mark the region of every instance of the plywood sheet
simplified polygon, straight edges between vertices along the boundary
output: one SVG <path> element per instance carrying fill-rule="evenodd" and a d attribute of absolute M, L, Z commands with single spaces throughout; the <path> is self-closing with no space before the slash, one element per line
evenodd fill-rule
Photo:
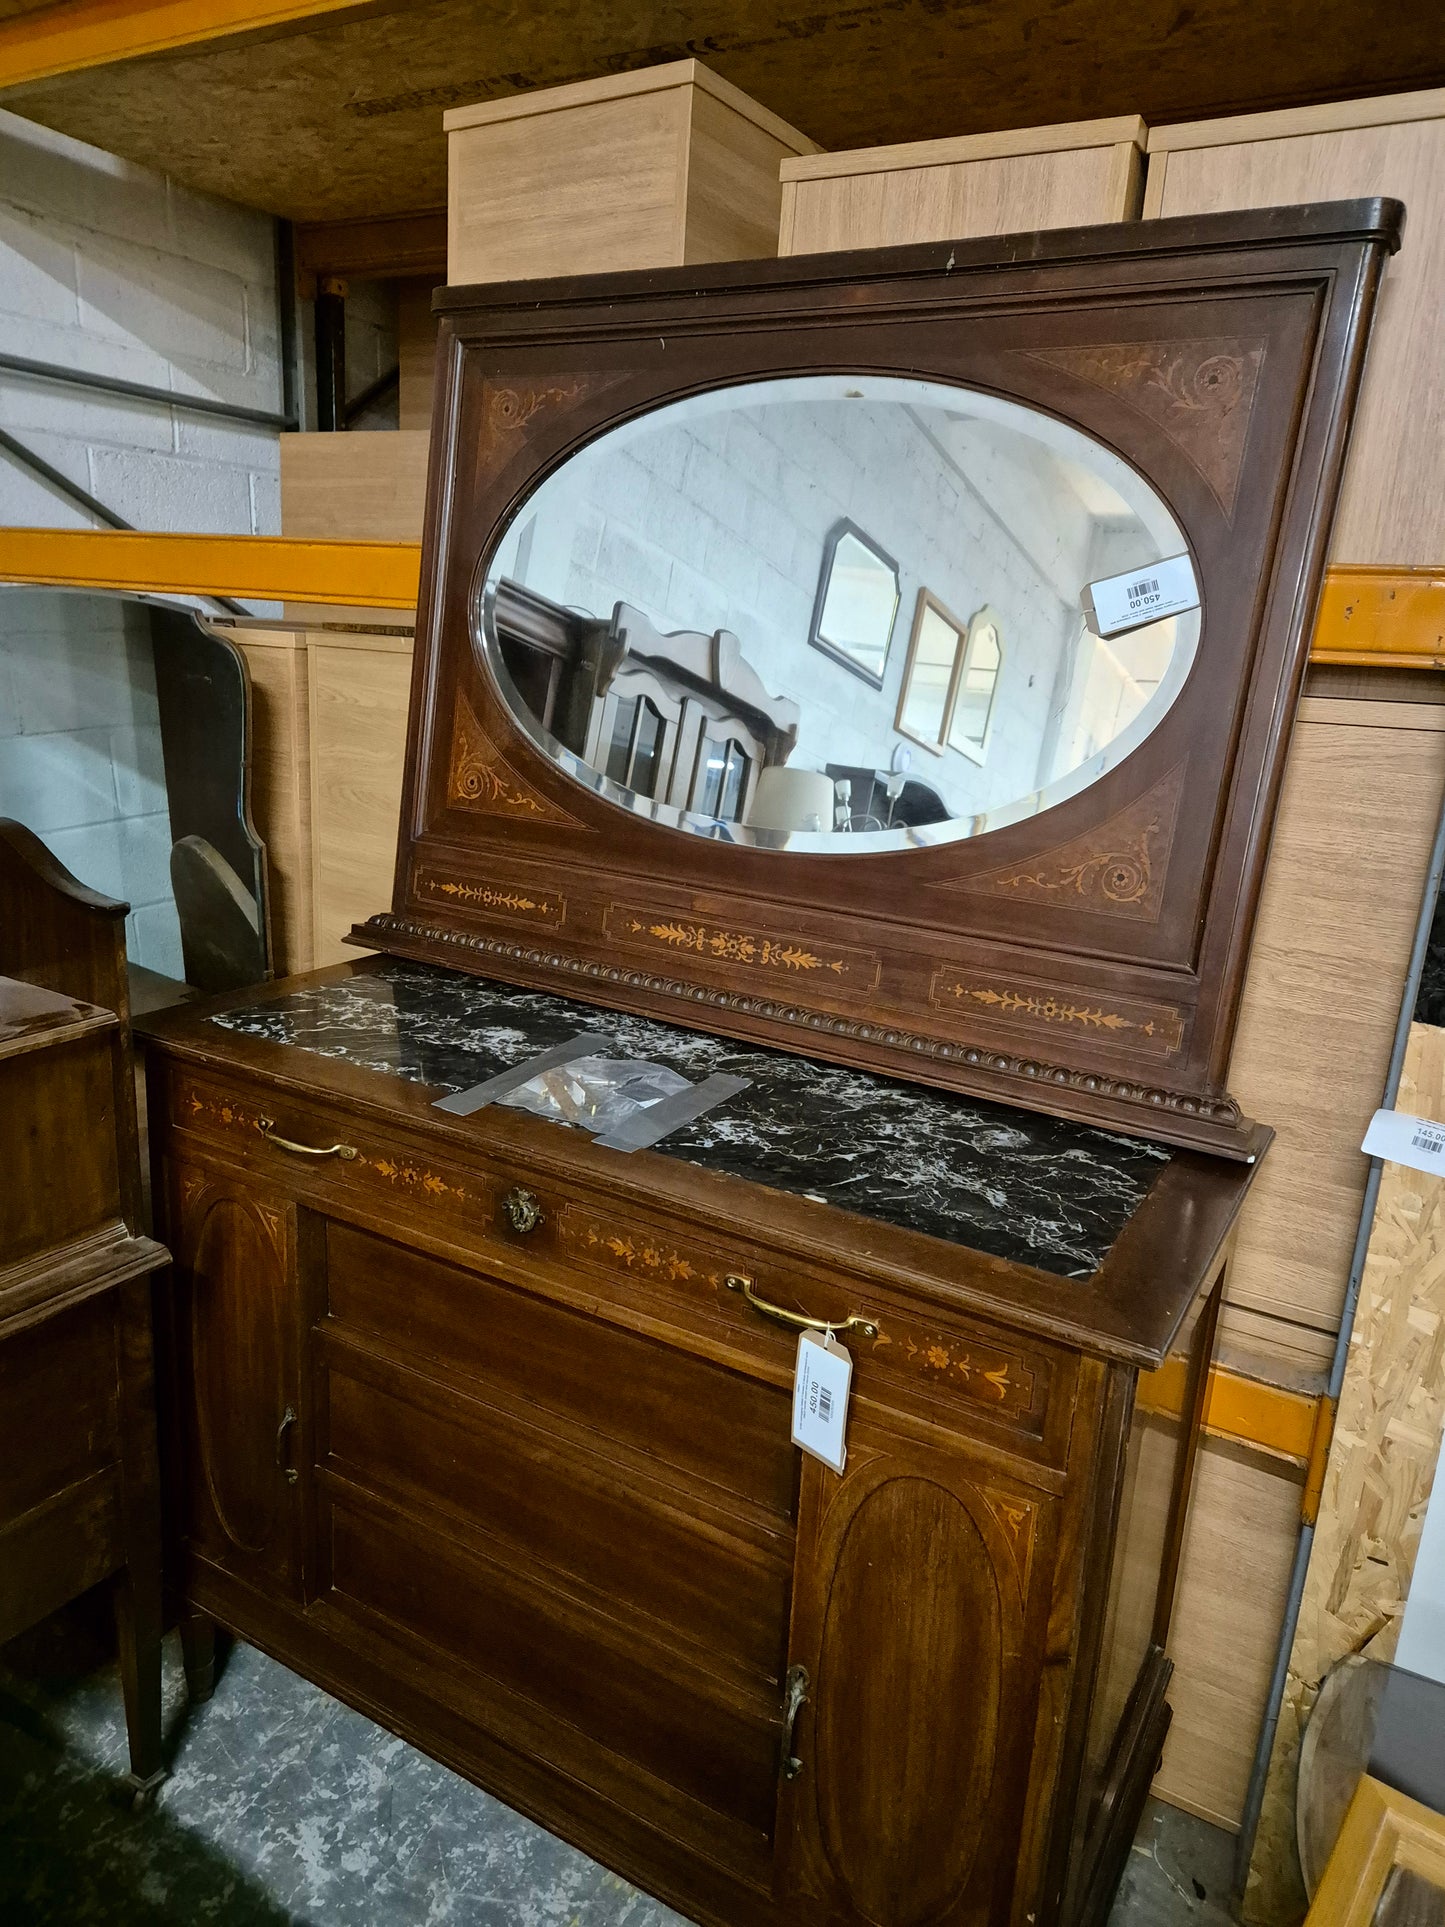
<path fill-rule="evenodd" d="M 351 638 L 312 633 L 308 650 L 311 759 L 311 809 L 313 852 L 314 964 L 319 967 L 357 954 L 341 941 L 353 925 L 390 906 L 400 810 L 412 652 L 408 640 L 375 636 Z"/>
<path fill-rule="evenodd" d="M 426 430 L 288 434 L 280 436 L 281 521 L 285 537 L 419 542 L 422 534 L 429 441 Z"/>
<path fill-rule="evenodd" d="M 1337 1331 L 1368 1169 L 1359 1147 L 1370 1114 L 1380 1104 L 1436 827 L 1445 801 L 1445 709 L 1429 705 L 1306 698 L 1292 742 L 1231 1064 L 1230 1087 L 1248 1113 L 1274 1126 L 1277 1134 L 1242 1213 L 1227 1294 L 1231 1305 L 1293 1324 L 1279 1334 L 1287 1350 L 1297 1350 L 1310 1329 L 1327 1335 Z"/>
<path fill-rule="evenodd" d="M 1293 1850 L 1296 1770 L 1301 1730 L 1326 1672 L 1349 1653 L 1392 1659 L 1435 1471 L 1445 1416 L 1445 1181 L 1385 1164 L 1343 1385 L 1246 1899 L 1247 1918 L 1270 1926 L 1299 1918 L 1303 1891 Z M 1411 1027 L 1397 1109 L 1445 1121 L 1445 1030 L 1417 1024 Z"/>
<path fill-rule="evenodd" d="M 1231 144 L 1216 144 L 1221 129 L 1201 130 L 1207 145 L 1187 147 L 1188 129 L 1169 129 L 1167 150 L 1150 153 L 1147 212 L 1170 215 L 1373 195 L 1393 196 L 1407 203 L 1405 243 L 1387 269 L 1330 555 L 1333 562 L 1434 567 L 1445 561 L 1445 383 L 1438 378 L 1440 335 L 1445 323 L 1445 101 L 1440 100 L 1435 118 L 1318 130 L 1318 116 L 1272 115 Z"/>

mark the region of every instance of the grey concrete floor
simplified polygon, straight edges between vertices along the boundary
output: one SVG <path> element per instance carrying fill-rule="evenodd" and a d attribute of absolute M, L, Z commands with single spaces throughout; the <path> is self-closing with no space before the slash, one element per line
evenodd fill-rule
<path fill-rule="evenodd" d="M 186 1705 L 175 1641 L 167 1641 L 165 1691 L 171 1772 L 150 1811 L 133 1813 L 120 1788 L 126 1762 L 118 1680 L 98 1602 L 92 1599 L 0 1652 L 0 1922 L 5 1927 L 480 1927 L 680 1927 L 679 1916 L 246 1645 L 232 1648 L 211 1702 L 193 1712 Z M 1151 1806 L 1126 1870 L 1110 1927 L 1224 1927 L 1231 1841 L 1227 1835 L 1166 1807 Z"/>

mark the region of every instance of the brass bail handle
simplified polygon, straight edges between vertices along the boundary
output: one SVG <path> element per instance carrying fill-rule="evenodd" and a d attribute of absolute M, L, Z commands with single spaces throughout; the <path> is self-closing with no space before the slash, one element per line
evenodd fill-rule
<path fill-rule="evenodd" d="M 274 1127 L 274 1120 L 263 1117 L 257 1120 L 260 1133 L 264 1140 L 294 1155 L 320 1159 L 335 1157 L 343 1161 L 354 1161 L 358 1155 L 355 1147 L 341 1142 L 322 1147 L 306 1145 L 289 1139 L 277 1133 Z"/>
<path fill-rule="evenodd" d="M 805 1668 L 799 1663 L 789 1668 L 786 1676 L 781 1750 L 780 1755 L 780 1776 L 785 1781 L 792 1781 L 802 1773 L 803 1763 L 792 1751 L 796 1722 L 802 1707 L 808 1700 L 809 1677 Z"/>
<path fill-rule="evenodd" d="M 763 1298 L 755 1291 L 751 1278 L 738 1274 L 730 1274 L 725 1277 L 726 1288 L 741 1293 L 750 1305 L 761 1314 L 792 1329 L 821 1331 L 827 1333 L 857 1330 L 870 1339 L 878 1336 L 878 1327 L 875 1321 L 857 1314 L 838 1320 L 823 1320 L 790 1311 Z"/>

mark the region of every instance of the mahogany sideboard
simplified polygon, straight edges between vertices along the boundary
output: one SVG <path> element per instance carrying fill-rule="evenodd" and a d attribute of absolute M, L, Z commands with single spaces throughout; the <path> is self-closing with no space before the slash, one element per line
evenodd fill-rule
<path fill-rule="evenodd" d="M 161 1526 L 153 1379 L 152 1278 L 169 1261 L 166 1251 L 141 1232 L 141 1196 L 123 928 L 126 906 L 85 889 L 21 824 L 0 820 L 0 1313 L 0 1643 L 18 1634 L 93 1586 L 112 1581 L 133 1789 L 147 1797 L 161 1779 Z"/>
<path fill-rule="evenodd" d="M 1102 1921 L 1167 1729 L 1165 1642 L 1226 1242 L 1253 1168 L 414 965 L 376 959 L 145 1021 L 157 1215 L 177 1258 L 168 1347 L 171 1502 L 183 1534 L 176 1576 L 187 1608 L 231 1628 L 702 1922 Z M 578 1131 L 499 1105 L 456 1119 L 432 1102 L 585 1029 L 692 1075 L 722 1069 L 753 1078 L 748 1093 L 649 1151 L 609 1152 Z M 839 1324 L 856 1363 L 844 1476 L 801 1456 L 789 1441 L 794 1335 L 769 1309 Z M 192 1620 L 189 1659 L 204 1693 L 208 1656 Z"/>

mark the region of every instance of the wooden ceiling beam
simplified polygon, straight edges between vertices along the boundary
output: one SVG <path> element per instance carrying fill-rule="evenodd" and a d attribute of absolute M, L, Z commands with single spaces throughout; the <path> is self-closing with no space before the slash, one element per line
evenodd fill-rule
<path fill-rule="evenodd" d="M 377 0 L 70 0 L 0 22 L 0 89 L 30 85 L 81 71 L 193 48 L 202 44 L 268 37 L 303 29 L 323 18 L 347 14 L 359 16 L 386 10 Z"/>
<path fill-rule="evenodd" d="M 296 269 L 303 276 L 332 275 L 362 279 L 395 279 L 432 276 L 439 282 L 445 281 L 447 266 L 447 213 L 445 206 L 392 216 L 356 220 L 298 224 L 295 230 Z"/>

